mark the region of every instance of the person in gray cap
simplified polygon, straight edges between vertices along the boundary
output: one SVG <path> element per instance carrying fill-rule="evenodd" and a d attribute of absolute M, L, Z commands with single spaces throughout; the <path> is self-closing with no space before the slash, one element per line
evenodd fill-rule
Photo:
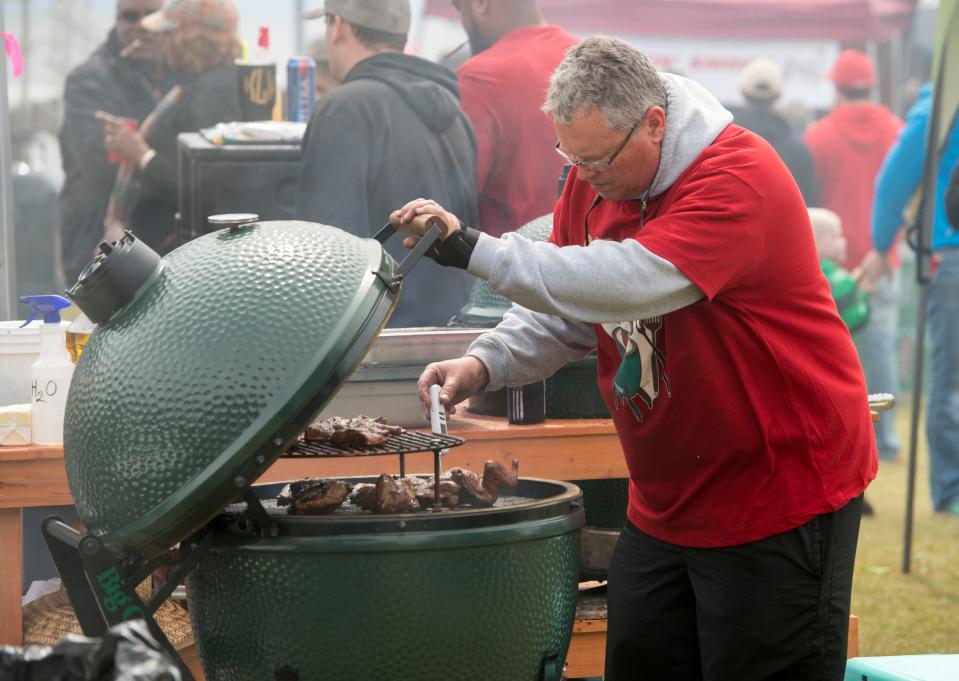
<path fill-rule="evenodd" d="M 782 76 L 780 66 L 774 61 L 766 57 L 759 57 L 748 63 L 741 73 L 740 89 L 745 101 L 745 109 L 736 115 L 736 123 L 762 137 L 773 147 L 784 162 L 798 185 L 807 206 L 821 206 L 820 187 L 811 153 L 783 116 L 775 110 L 775 105 L 782 93 Z"/>
<path fill-rule="evenodd" d="M 300 219 L 332 225 L 363 237 L 370 237 L 387 221 L 393 208 L 419 196 L 434 196 L 459 210 L 471 224 L 478 222 L 475 137 L 472 126 L 461 109 L 455 74 L 445 67 L 403 53 L 411 20 L 410 0 L 327 0 L 322 9 L 308 13 L 305 18 L 325 18 L 325 41 L 333 76 L 343 83 L 321 99 L 303 139 L 303 161 L 295 215 Z M 392 327 L 445 326 L 467 300 L 472 278 L 424 259 L 407 278 L 400 301 L 389 323 Z M 395 254 L 402 255 L 402 248 L 397 242 Z"/>

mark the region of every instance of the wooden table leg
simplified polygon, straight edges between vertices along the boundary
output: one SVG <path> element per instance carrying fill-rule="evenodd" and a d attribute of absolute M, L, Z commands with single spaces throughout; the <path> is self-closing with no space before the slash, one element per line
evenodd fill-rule
<path fill-rule="evenodd" d="M 851 613 L 849 621 L 847 653 L 847 659 L 859 656 L 859 636 L 858 617 Z"/>
<path fill-rule="evenodd" d="M 21 645 L 23 640 L 21 603 L 23 575 L 22 536 L 22 519 L 21 508 L 0 509 L 0 644 Z"/>

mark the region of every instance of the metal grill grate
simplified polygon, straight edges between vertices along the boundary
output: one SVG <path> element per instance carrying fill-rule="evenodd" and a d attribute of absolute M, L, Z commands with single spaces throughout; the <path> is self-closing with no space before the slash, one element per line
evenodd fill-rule
<path fill-rule="evenodd" d="M 384 445 L 353 447 L 344 447 L 322 443 L 300 441 L 288 450 L 283 456 L 292 458 L 374 456 L 383 455 L 393 455 L 432 451 L 435 452 L 460 445 L 465 442 L 462 438 L 446 435 L 409 431 L 401 434 L 390 436 Z"/>

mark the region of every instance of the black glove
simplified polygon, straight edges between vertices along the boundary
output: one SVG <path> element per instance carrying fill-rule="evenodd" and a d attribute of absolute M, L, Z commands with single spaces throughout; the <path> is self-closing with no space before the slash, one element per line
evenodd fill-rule
<path fill-rule="evenodd" d="M 426 251 L 426 255 L 441 265 L 467 269 L 472 253 L 479 238 L 480 231 L 464 226 L 454 232 L 444 241 L 437 240 L 431 248 Z"/>

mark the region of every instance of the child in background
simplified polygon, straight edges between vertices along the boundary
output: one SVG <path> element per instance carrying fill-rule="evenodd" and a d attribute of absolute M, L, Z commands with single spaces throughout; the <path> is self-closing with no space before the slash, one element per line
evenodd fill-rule
<path fill-rule="evenodd" d="M 823 271 L 826 276 L 840 315 L 851 333 L 861 328 L 868 322 L 870 310 L 868 293 L 857 288 L 852 275 L 838 264 L 845 261 L 847 246 L 842 230 L 842 222 L 838 215 L 832 211 L 822 208 L 808 208 L 818 255 Z"/>

